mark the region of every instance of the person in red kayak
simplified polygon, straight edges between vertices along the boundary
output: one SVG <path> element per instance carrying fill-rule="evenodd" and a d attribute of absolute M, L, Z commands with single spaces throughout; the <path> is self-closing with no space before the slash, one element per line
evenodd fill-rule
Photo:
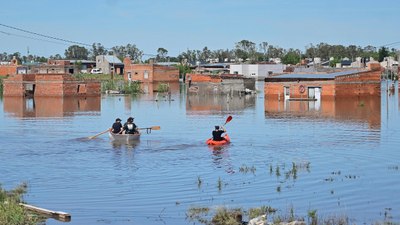
<path fill-rule="evenodd" d="M 222 134 L 226 132 L 225 128 L 221 126 L 222 127 L 218 126 L 215 126 L 215 130 L 212 131 L 213 140 L 216 141 L 221 141 L 226 139 L 223 136 L 222 138 Z"/>

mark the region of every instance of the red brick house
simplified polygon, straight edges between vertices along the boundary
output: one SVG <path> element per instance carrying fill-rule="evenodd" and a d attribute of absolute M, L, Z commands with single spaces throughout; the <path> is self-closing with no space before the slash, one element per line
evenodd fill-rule
<path fill-rule="evenodd" d="M 265 83 L 264 88 L 265 98 L 284 100 L 333 99 L 343 97 L 353 97 L 376 96 L 380 96 L 381 68 L 379 64 L 369 64 L 368 69 L 366 70 L 351 70 L 327 74 L 286 74 L 275 76 L 265 78 Z"/>
<path fill-rule="evenodd" d="M 124 79 L 127 81 L 139 81 L 144 83 L 161 82 L 179 82 L 179 69 L 173 66 L 168 66 L 153 64 L 133 64 L 130 58 L 124 58 Z"/>
<path fill-rule="evenodd" d="M 10 61 L 12 62 L 1 62 L 0 65 L 0 76 L 4 76 L 17 74 L 17 68 L 19 67 L 17 59 L 16 60 L 15 57 Z"/>
<path fill-rule="evenodd" d="M 3 95 L 6 96 L 57 96 L 101 96 L 101 85 L 99 81 L 78 80 L 74 79 L 71 75 L 67 74 L 58 74 L 17 74 L 10 77 L 4 80 L 4 86 Z"/>

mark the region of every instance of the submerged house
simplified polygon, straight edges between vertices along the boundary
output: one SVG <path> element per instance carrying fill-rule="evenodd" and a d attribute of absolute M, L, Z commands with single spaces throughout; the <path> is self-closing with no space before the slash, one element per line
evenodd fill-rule
<path fill-rule="evenodd" d="M 190 74 L 186 74 L 185 82 L 188 84 L 188 92 L 191 93 L 214 94 L 222 94 L 239 95 L 250 92 L 255 91 L 255 78 L 247 78 L 242 75 L 232 74 L 223 74 L 219 75 L 203 74 L 194 73 Z"/>
<path fill-rule="evenodd" d="M 306 74 L 284 74 L 265 78 L 264 92 L 266 98 L 274 98 L 280 100 L 287 100 L 291 101 L 296 100 L 309 100 L 332 99 L 343 97 L 353 97 L 376 96 L 380 96 L 381 68 L 379 64 L 372 63 L 368 65 L 368 69 L 356 70 L 350 70 L 332 73 Z"/>
<path fill-rule="evenodd" d="M 278 64 L 272 63 L 264 64 L 266 63 L 262 64 L 234 64 L 230 65 L 230 73 L 233 74 L 240 74 L 246 76 L 244 77 L 254 78 L 258 80 L 262 80 L 269 76 L 273 74 L 277 74 L 282 73 L 286 70 L 286 65 L 280 63 Z"/>
<path fill-rule="evenodd" d="M 153 64 L 155 63 L 147 64 L 134 64 L 128 56 L 124 60 L 124 80 L 129 81 L 138 81 L 143 83 L 164 82 L 179 82 L 179 72 L 178 68 L 174 66 L 163 65 Z"/>
<path fill-rule="evenodd" d="M 47 73 L 45 74 L 17 74 L 10 77 L 4 80 L 3 95 L 6 96 L 30 96 L 34 97 L 55 96 L 63 97 L 70 96 L 101 96 L 101 85 L 99 81 L 91 80 L 78 80 L 74 78 L 69 74 L 57 73 Z"/>
<path fill-rule="evenodd" d="M 96 57 L 96 68 L 101 70 L 103 74 L 115 74 L 122 75 L 124 70 L 124 63 L 117 57 L 113 55 L 99 55 L 97 56 Z"/>

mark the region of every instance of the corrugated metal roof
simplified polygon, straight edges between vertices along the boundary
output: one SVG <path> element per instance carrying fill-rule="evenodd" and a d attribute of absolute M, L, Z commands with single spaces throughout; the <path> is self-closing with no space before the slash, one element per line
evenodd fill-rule
<path fill-rule="evenodd" d="M 287 74 L 279 75 L 271 77 L 272 78 L 281 78 L 288 79 L 286 78 L 293 79 L 297 79 L 295 78 L 302 79 L 319 79 L 324 78 L 333 79 L 337 76 L 339 76 L 353 74 L 361 72 L 357 70 L 349 70 L 347 71 L 343 71 L 334 73 L 316 74 Z"/>
<path fill-rule="evenodd" d="M 116 56 L 110 55 L 106 55 L 104 56 L 105 60 L 106 60 L 110 63 L 118 63 L 122 64 L 122 61 L 118 58 Z"/>

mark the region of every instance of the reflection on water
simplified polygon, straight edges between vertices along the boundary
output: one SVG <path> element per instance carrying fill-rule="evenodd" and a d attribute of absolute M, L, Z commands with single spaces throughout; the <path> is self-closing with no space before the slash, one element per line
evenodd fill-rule
<path fill-rule="evenodd" d="M 223 168 L 228 174 L 232 174 L 236 172 L 235 171 L 232 165 L 229 153 L 229 146 L 208 146 L 210 150 L 212 153 L 212 158 L 213 162 L 217 169 L 218 168 Z"/>
<path fill-rule="evenodd" d="M 57 117 L 72 116 L 76 113 L 81 112 L 100 112 L 101 98 L 99 97 L 37 97 L 33 98 L 15 97 L 4 97 L 4 111 L 15 117 Z"/>
<path fill-rule="evenodd" d="M 114 149 L 132 149 L 132 150 L 139 146 L 140 142 L 140 140 L 111 140 L 111 144 Z"/>
<path fill-rule="evenodd" d="M 225 96 L 197 96 L 178 91 L 172 94 L 175 100 L 170 102 L 154 101 L 147 95 L 135 96 L 103 95 L 96 107 L 90 109 L 89 103 L 61 100 L 47 104 L 58 105 L 58 115 L 75 114 L 67 119 L 37 118 L 37 114 L 43 115 L 42 108 L 52 108 L 36 101 L 16 99 L 14 104 L 10 98 L 0 99 L 0 159 L 0 183 L 9 190 L 25 180 L 29 185 L 29 192 L 24 200 L 40 207 L 67 212 L 73 216 L 70 225 L 93 224 L 189 224 L 185 219 L 187 210 L 194 206 L 207 207 L 224 206 L 247 209 L 267 205 L 278 209 L 285 214 L 285 209 L 292 206 L 299 217 L 306 218 L 309 210 L 317 210 L 320 215 L 346 215 L 356 224 L 371 224 L 382 219 L 388 208 L 392 209 L 393 221 L 400 221 L 398 210 L 400 203 L 397 192 L 400 187 L 399 140 L 400 122 L 398 91 L 389 96 L 382 90 L 382 99 L 322 101 L 319 105 L 308 102 L 280 102 L 264 98 L 263 94 L 229 98 Z M 141 136 L 140 141 L 129 143 L 112 141 L 105 134 L 93 139 L 86 138 L 108 128 L 117 116 L 125 119 L 132 114 L 140 127 L 159 125 L 163 129 Z M 229 112 L 234 118 L 227 126 L 233 142 L 229 145 L 220 147 L 208 146 L 204 142 L 209 137 L 214 124 L 225 122 Z M 46 225 L 58 225 L 63 223 L 52 219 L 46 221 Z M 35 117 L 21 121 L 24 113 Z"/>
<path fill-rule="evenodd" d="M 190 94 L 187 96 L 186 107 L 187 111 L 192 113 L 195 112 L 208 112 L 219 111 L 217 112 L 224 111 L 241 111 L 247 108 L 255 108 L 256 95 L 246 95 L 239 97 L 233 97 L 226 95 L 206 95 Z"/>
<path fill-rule="evenodd" d="M 363 123 L 368 123 L 369 127 L 375 129 L 380 128 L 381 124 L 381 98 L 379 97 L 359 98 L 340 98 L 335 100 L 307 101 L 287 101 L 289 100 L 280 101 L 275 98 L 265 98 L 264 103 L 266 117 L 301 117 L 303 116 L 313 118 L 320 118 L 333 119 L 345 122 L 348 121 Z"/>

